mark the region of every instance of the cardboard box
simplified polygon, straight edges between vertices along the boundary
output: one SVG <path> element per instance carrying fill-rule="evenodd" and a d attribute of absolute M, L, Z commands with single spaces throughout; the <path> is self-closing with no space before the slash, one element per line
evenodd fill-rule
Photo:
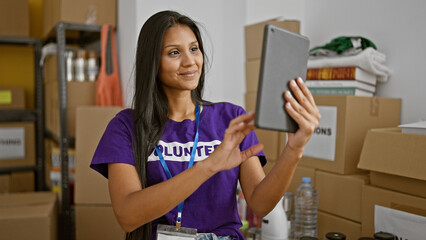
<path fill-rule="evenodd" d="M 49 192 L 33 192 L 29 193 L 24 193 L 4 194 L 0 195 L 0 231 L 2 239 L 10 239 L 19 240 L 36 239 L 53 240 L 57 239 L 57 215 L 56 194 Z"/>
<path fill-rule="evenodd" d="M 401 133 L 401 128 L 387 128 L 383 129 L 371 129 L 366 135 L 359 162 L 358 167 L 364 169 L 371 171 L 371 184 L 385 188 L 423 197 L 426 197 L 426 143 L 426 135 L 412 134 Z"/>
<path fill-rule="evenodd" d="M 372 186 L 367 185 L 363 187 L 362 200 L 362 210 L 361 214 L 362 218 L 362 234 L 365 236 L 373 236 L 375 229 L 375 208 L 380 207 L 384 207 L 401 211 L 421 216 L 426 217 L 426 199 L 406 194 L 396 192 Z M 423 226 L 425 226 L 426 220 L 423 220 Z M 425 229 L 423 227 L 423 237 L 425 233 Z M 407 239 L 403 236 L 398 236 L 403 238 L 401 239 Z M 395 219 L 397 224 L 399 219 Z M 416 239 L 422 239 L 421 237 Z"/>
<path fill-rule="evenodd" d="M 35 189 L 35 182 L 34 173 L 33 171 L 30 171 L 26 172 L 15 172 L 3 174 L 0 174 L 0 194 L 7 193 L 28 192 L 34 191 Z"/>
<path fill-rule="evenodd" d="M 51 55 L 47 55 L 45 58 L 43 65 L 43 83 L 47 83 L 56 82 L 58 81 L 57 60 L 57 55 L 55 54 Z"/>
<path fill-rule="evenodd" d="M 30 166 L 34 166 L 36 161 L 35 152 L 35 137 L 34 122 L 10 122 L 8 123 L 0 123 L 0 167 L 7 167 Z"/>
<path fill-rule="evenodd" d="M 248 112 L 253 111 L 253 113 L 256 109 L 256 104 L 257 92 L 246 92 L 245 95 L 245 110 Z"/>
<path fill-rule="evenodd" d="M 28 0 L 0 0 L 0 36 L 28 37 L 30 36 L 29 17 L 30 17 Z"/>
<path fill-rule="evenodd" d="M 317 170 L 315 175 L 316 181 L 315 187 L 319 196 L 319 203 L 318 208 L 323 211 L 329 213 L 357 222 L 361 222 L 361 219 L 362 187 L 368 183 L 369 179 L 367 174 L 341 175 Z"/>
<path fill-rule="evenodd" d="M 373 128 L 388 127 L 393 127 L 399 125 L 401 109 L 401 99 L 392 98 L 370 97 L 364 97 L 348 95 L 316 95 L 314 98 L 319 108 L 322 117 L 318 127 L 305 148 L 300 164 L 311 167 L 331 172 L 342 174 L 351 174 L 365 172 L 357 167 L 365 137 L 368 130 Z"/>
<path fill-rule="evenodd" d="M 252 59 L 254 60 L 250 60 L 246 61 L 245 65 L 246 91 L 249 92 L 257 92 L 258 88 L 259 77 L 260 71 L 260 59 Z"/>
<path fill-rule="evenodd" d="M 274 19 L 250 25 L 245 27 L 245 45 L 246 59 L 248 60 L 257 59 L 261 58 L 262 45 L 263 41 L 264 26 L 267 24 L 272 24 L 296 33 L 299 33 L 300 29 L 300 22 L 296 20 L 288 20 L 282 21 Z"/>
<path fill-rule="evenodd" d="M 330 232 L 337 232 L 342 233 L 346 235 L 346 239 L 350 239 L 355 240 L 361 237 L 361 224 L 357 222 L 352 221 L 330 214 L 322 211 L 318 211 L 318 235 L 319 239 L 326 239 L 325 235 Z"/>
<path fill-rule="evenodd" d="M 118 107 L 92 107 L 79 107 L 77 110 L 76 153 L 75 196 L 75 204 L 111 204 L 108 187 L 108 182 L 106 178 L 89 167 L 94 153 L 107 125 L 110 121 L 122 108 Z"/>
<path fill-rule="evenodd" d="M 259 143 L 263 143 L 264 147 L 263 151 L 267 159 L 278 159 L 279 147 L 278 145 L 279 141 L 279 133 L 278 131 L 274 131 L 261 129 L 256 129 L 255 132 L 258 139 Z"/>
<path fill-rule="evenodd" d="M 80 106 L 92 106 L 96 104 L 95 99 L 95 94 L 96 82 L 67 82 L 67 117 L 68 137 L 75 137 L 76 113 L 76 108 Z M 45 84 L 45 119 L 46 129 L 52 132 L 55 136 L 59 136 L 60 130 L 59 102 L 58 89 L 58 82 L 50 82 Z"/>
<path fill-rule="evenodd" d="M 75 205 L 76 229 L 76 240 L 90 240 L 97 239 L 110 240 L 125 239 L 125 232 L 120 226 L 116 219 L 111 205 Z"/>
<path fill-rule="evenodd" d="M 412 178 L 403 177 L 396 175 L 387 174 L 373 171 L 370 171 L 370 181 L 371 185 L 372 185 L 388 189 L 405 193 L 421 197 L 426 198 L 426 181 L 416 179 Z"/>
<path fill-rule="evenodd" d="M 311 179 L 311 183 L 315 188 L 316 186 L 316 176 L 315 178 L 316 170 L 313 168 L 306 167 L 304 166 L 298 165 L 296 168 L 296 169 L 289 187 L 287 191 L 296 194 L 297 190 L 297 188 L 301 185 L 303 176 L 304 177 L 310 177 Z"/>
<path fill-rule="evenodd" d="M 0 110 L 7 109 L 24 109 L 26 108 L 25 95 L 25 90 L 24 88 L 16 87 L 10 87 L 6 88 L 4 87 L 0 87 Z"/>
<path fill-rule="evenodd" d="M 43 0 L 43 36 L 48 36 L 50 32 L 55 26 L 57 22 L 66 22 L 84 24 L 91 24 L 98 25 L 109 24 L 115 27 L 116 23 L 117 7 L 116 0 Z"/>

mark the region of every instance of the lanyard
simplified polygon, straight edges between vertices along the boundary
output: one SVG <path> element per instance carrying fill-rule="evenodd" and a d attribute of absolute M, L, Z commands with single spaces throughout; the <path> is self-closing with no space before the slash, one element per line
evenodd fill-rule
<path fill-rule="evenodd" d="M 188 166 L 188 169 L 192 167 L 194 162 L 195 155 L 197 150 L 198 140 L 199 136 L 198 132 L 199 126 L 199 120 L 200 116 L 199 111 L 199 107 L 197 104 L 195 108 L 196 114 L 196 132 L 195 136 L 194 143 L 191 154 L 190 159 Z M 168 179 L 172 178 L 171 172 L 168 168 L 161 151 L 157 144 L 156 146 L 155 144 L 155 149 L 159 157 L 162 166 L 167 175 Z M 177 219 L 176 222 L 176 230 L 180 230 L 181 225 L 182 213 L 184 202 L 183 200 L 177 207 L 178 213 Z"/>

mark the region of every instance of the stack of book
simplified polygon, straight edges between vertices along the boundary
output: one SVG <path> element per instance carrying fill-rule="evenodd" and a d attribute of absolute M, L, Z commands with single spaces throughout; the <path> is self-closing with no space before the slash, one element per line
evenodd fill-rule
<path fill-rule="evenodd" d="M 369 96 L 373 96 L 376 89 L 377 76 L 356 66 L 349 66 L 345 67 L 335 67 L 313 68 L 307 68 L 306 84 L 313 95 L 346 95 Z"/>

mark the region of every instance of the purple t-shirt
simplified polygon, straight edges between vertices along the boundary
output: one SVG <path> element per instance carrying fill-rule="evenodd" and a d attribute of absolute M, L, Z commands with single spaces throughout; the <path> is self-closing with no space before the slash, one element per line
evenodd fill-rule
<path fill-rule="evenodd" d="M 182 226 L 195 228 L 200 232 L 209 232 L 221 236 L 231 236 L 235 239 L 245 239 L 238 229 L 241 225 L 237 209 L 236 198 L 236 188 L 239 175 L 239 166 L 235 168 L 217 173 L 205 182 L 190 196 L 185 200 L 182 215 Z M 130 108 L 118 113 L 109 123 L 99 143 L 91 163 L 90 167 L 108 178 L 107 163 L 126 163 L 135 165 L 132 149 L 132 139 L 134 126 L 133 121 L 133 112 Z M 199 139 L 194 164 L 207 158 L 222 141 L 230 121 L 245 112 L 243 108 L 229 103 L 218 103 L 209 105 L 204 105 L 200 114 L 199 133 Z M 164 135 L 158 143 L 171 174 L 174 176 L 187 169 L 194 141 L 196 126 L 195 121 L 187 119 L 181 122 L 177 122 L 169 119 L 166 125 Z M 147 174 L 149 186 L 168 180 L 166 174 L 160 162 L 155 149 L 148 158 Z M 155 238 L 156 227 L 158 223 L 175 225 L 177 213 L 177 207 L 162 217 L 153 221 L 153 238 Z M 239 147 L 243 151 L 259 142 L 253 131 L 245 137 Z M 258 153 L 262 166 L 267 163 L 263 152 Z"/>

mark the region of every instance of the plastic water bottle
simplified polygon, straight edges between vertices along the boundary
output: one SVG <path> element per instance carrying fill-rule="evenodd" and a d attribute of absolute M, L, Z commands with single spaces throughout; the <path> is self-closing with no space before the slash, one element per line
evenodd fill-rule
<path fill-rule="evenodd" d="M 304 236 L 317 237 L 317 224 L 318 194 L 314 187 L 311 184 L 311 179 L 308 177 L 302 177 L 302 184 L 298 187 L 295 200 L 295 231 L 294 235 L 295 239 L 299 239 Z"/>

